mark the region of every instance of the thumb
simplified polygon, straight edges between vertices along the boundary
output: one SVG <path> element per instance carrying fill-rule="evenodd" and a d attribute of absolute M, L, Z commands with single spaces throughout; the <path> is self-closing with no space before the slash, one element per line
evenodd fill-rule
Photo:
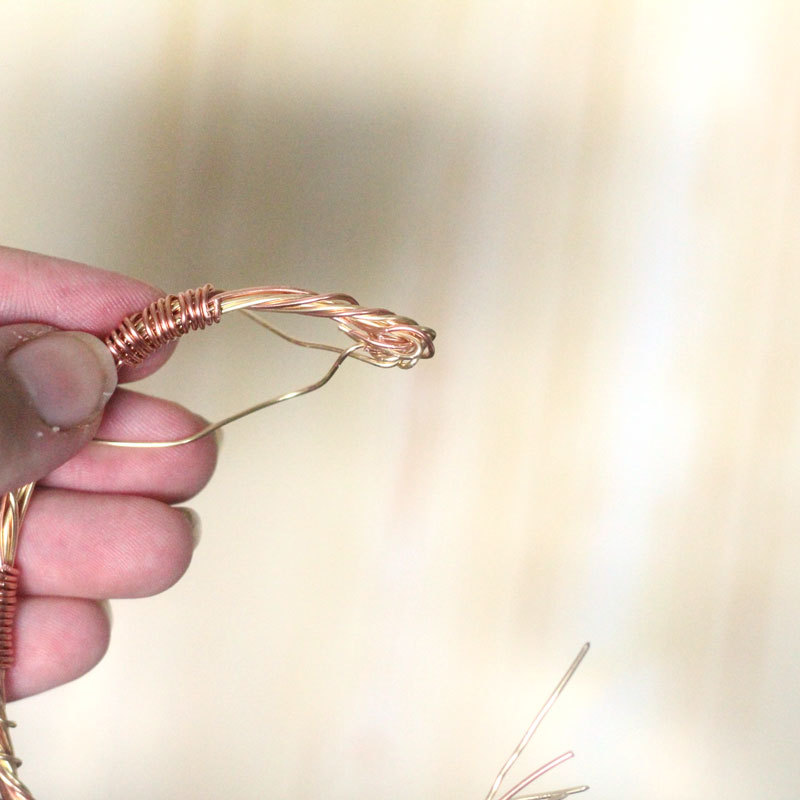
<path fill-rule="evenodd" d="M 117 375 L 113 359 L 102 341 L 87 333 L 58 331 L 43 325 L 27 323 L 0 327 L 0 492 L 12 490 L 46 475 L 57 466 L 68 460 L 91 439 L 100 421 L 104 405 L 116 386 Z"/>

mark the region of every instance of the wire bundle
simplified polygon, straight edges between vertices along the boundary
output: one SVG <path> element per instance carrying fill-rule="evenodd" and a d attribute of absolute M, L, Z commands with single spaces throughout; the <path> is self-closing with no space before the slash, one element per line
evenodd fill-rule
<path fill-rule="evenodd" d="M 435 332 L 406 317 L 399 316 L 385 309 L 360 307 L 353 297 L 343 294 L 318 294 L 310 291 L 288 287 L 255 287 L 232 291 L 219 291 L 208 285 L 159 299 L 142 311 L 125 318 L 119 327 L 106 338 L 106 343 L 118 364 L 136 365 L 157 349 L 187 333 L 217 323 L 225 313 L 244 310 L 292 313 L 333 319 L 339 328 L 363 349 L 362 358 L 378 366 L 410 368 L 419 361 L 433 356 Z"/>

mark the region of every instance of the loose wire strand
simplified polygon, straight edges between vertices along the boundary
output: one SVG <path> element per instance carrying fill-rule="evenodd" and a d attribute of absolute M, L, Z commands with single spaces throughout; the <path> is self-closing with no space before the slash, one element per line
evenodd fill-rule
<path fill-rule="evenodd" d="M 522 795 L 517 796 L 514 800 L 565 800 L 567 797 L 587 791 L 590 787 L 586 785 L 582 785 L 553 791 L 534 794 Z"/>
<path fill-rule="evenodd" d="M 522 753 L 536 731 L 580 665 L 590 647 L 590 643 L 586 642 L 581 649 L 576 657 L 531 723 L 517 746 L 501 768 L 487 794 L 485 800 L 495 800 L 506 776 Z M 568 752 L 550 762 L 526 778 L 502 796 L 499 800 L 511 800 L 523 789 L 543 774 L 573 756 L 572 752 Z"/>
<path fill-rule="evenodd" d="M 332 378 L 344 361 L 363 346 L 356 344 L 342 351 L 328 370 L 318 381 L 303 387 L 263 401 L 204 427 L 192 434 L 177 440 L 155 441 L 133 441 L 94 439 L 93 443 L 124 448 L 165 448 L 188 444 L 199 440 L 209 435 L 231 423 L 258 411 L 285 401 L 304 395 L 322 387 Z"/>
<path fill-rule="evenodd" d="M 517 797 L 521 791 L 543 775 L 568 760 L 574 757 L 574 752 L 568 751 L 548 762 L 522 780 L 502 796 L 499 800 L 511 800 Z M 564 790 L 557 790 L 556 795 L 557 797 Z"/>

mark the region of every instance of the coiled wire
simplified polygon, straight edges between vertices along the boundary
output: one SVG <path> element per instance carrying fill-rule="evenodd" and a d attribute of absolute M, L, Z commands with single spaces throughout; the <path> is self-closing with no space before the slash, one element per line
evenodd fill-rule
<path fill-rule="evenodd" d="M 106 343 L 118 366 L 139 364 L 149 355 L 164 345 L 193 330 L 203 329 L 220 321 L 221 315 L 220 303 L 213 297 L 214 288 L 208 284 L 195 290 L 188 290 L 175 295 L 168 295 L 155 301 L 142 311 L 124 318 L 120 326 L 106 338 Z"/>
<path fill-rule="evenodd" d="M 3 563 L 0 567 L 0 669 L 7 670 L 13 665 L 14 657 L 13 627 L 17 606 L 17 595 L 19 579 L 19 570 L 15 567 Z"/>

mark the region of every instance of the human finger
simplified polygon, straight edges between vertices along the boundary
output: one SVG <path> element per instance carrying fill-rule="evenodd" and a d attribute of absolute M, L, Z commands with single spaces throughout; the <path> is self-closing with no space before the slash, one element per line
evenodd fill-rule
<path fill-rule="evenodd" d="M 7 698 L 12 700 L 38 693 L 80 677 L 99 662 L 107 650 L 110 634 L 110 618 L 105 605 L 96 601 L 74 598 L 33 597 L 20 599 L 15 624 L 15 663 L 6 676 Z"/>
<path fill-rule="evenodd" d="M 20 570 L 20 592 L 24 594 L 85 597 L 94 599 L 149 596 L 167 589 L 183 575 L 190 563 L 198 532 L 197 517 L 191 511 L 174 508 L 150 498 L 82 493 L 55 489 L 41 489 L 35 493 L 26 518 L 24 536 L 20 537 L 17 564 Z"/>
<path fill-rule="evenodd" d="M 111 492 L 149 496 L 170 503 L 182 502 L 197 493 L 208 481 L 215 467 L 217 456 L 217 441 L 213 435 L 189 444 L 166 448 L 121 448 L 92 443 L 41 481 L 41 485 L 85 491 Z M 206 425 L 206 421 L 176 403 L 122 389 L 117 391 L 107 405 L 97 436 L 104 439 L 141 441 L 176 440 L 196 432 Z"/>
<path fill-rule="evenodd" d="M 136 279 L 71 261 L 0 246 L 0 325 L 16 322 L 37 322 L 68 330 L 85 331 L 102 338 L 115 329 L 125 316 L 138 311 L 165 294 L 159 289 Z M 161 348 L 138 367 L 125 367 L 120 370 L 120 381 L 125 382 L 138 379 L 150 374 L 165 362 L 174 347 L 174 343 Z"/>
<path fill-rule="evenodd" d="M 102 410 L 116 385 L 116 370 L 109 352 L 97 338 L 85 333 L 63 332 L 38 324 L 13 324 L 0 328 L 0 492 L 12 490 L 41 477 L 70 458 L 91 439 L 99 423 Z"/>

